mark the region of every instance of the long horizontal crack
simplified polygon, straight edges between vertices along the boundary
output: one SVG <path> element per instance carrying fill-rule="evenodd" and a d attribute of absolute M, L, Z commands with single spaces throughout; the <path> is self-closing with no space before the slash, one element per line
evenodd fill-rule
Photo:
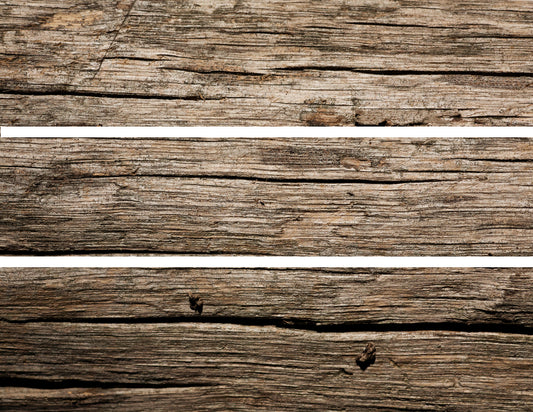
<path fill-rule="evenodd" d="M 267 76 L 267 73 L 260 73 L 241 71 L 219 70 L 211 70 L 193 69 L 178 67 L 162 67 L 160 69 L 186 72 L 202 74 L 218 74 L 223 75 L 244 76 L 259 77 L 263 77 Z"/>
<path fill-rule="evenodd" d="M 456 30 L 461 27 L 442 26 L 438 25 L 411 24 L 392 23 L 378 22 L 373 22 L 351 21 L 346 21 L 346 24 L 354 25 L 359 26 L 368 26 L 389 27 L 412 28 L 418 28 L 441 29 L 452 29 Z M 470 27 L 470 25 L 466 27 Z"/>
<path fill-rule="evenodd" d="M 200 387 L 211 387 L 219 385 L 212 383 L 195 383 L 193 382 L 185 384 L 167 383 L 141 383 L 93 381 L 76 379 L 56 380 L 48 380 L 32 378 L 20 378 L 0 375 L 0 387 L 15 387 L 39 389 L 58 390 L 62 389 L 81 388 L 115 389 L 150 388 L 177 388 Z"/>
<path fill-rule="evenodd" d="M 274 68 L 270 70 L 300 72 L 307 71 L 347 71 L 356 73 L 367 74 L 392 76 L 415 75 L 439 76 L 444 75 L 479 76 L 502 77 L 533 77 L 533 73 L 527 72 L 502 72 L 467 70 L 394 70 L 372 69 L 361 69 L 349 66 L 337 66 L 307 65 L 302 66 L 291 66 Z"/>
<path fill-rule="evenodd" d="M 60 246 L 54 246 L 54 249 L 46 249 L 37 247 L 33 248 L 20 249 L 8 248 L 0 248 L 0 256 L 46 256 L 50 257 L 73 256 L 130 256 L 134 254 L 141 256 L 186 256 L 191 257 L 200 256 L 233 256 L 236 254 L 228 251 L 228 249 L 211 249 L 206 251 L 184 250 L 161 250 L 141 248 L 135 249 L 122 248 L 118 247 L 114 249 L 105 248 L 88 250 L 71 248 L 57 249 Z M 448 242 L 444 240 L 437 239 L 433 242 L 429 242 L 417 241 L 416 244 L 420 246 L 456 247 L 463 246 L 472 247 L 472 242 Z M 279 252 L 275 250 L 266 250 L 262 249 L 247 253 L 254 256 L 279 256 Z M 375 247 L 369 256 L 381 256 L 385 254 L 383 249 Z M 489 241 L 479 241 L 474 243 L 479 246 L 484 245 L 494 247 L 495 242 Z M 493 249 L 491 253 L 478 254 L 478 256 L 506 256 L 505 253 L 495 253 Z M 524 252 L 513 255 L 516 256 L 529 256 L 529 253 Z M 522 212 L 530 209 L 526 207 L 516 209 Z M 457 257 L 468 256 L 468 254 L 456 254 Z M 453 213 L 458 213 L 454 210 L 444 212 Z M 503 241 L 498 244 L 506 245 Z M 396 256 L 403 256 L 399 254 Z"/>
<path fill-rule="evenodd" d="M 329 71 L 347 72 L 387 76 L 396 76 L 415 75 L 438 76 L 446 75 L 469 76 L 506 77 L 512 78 L 521 77 L 533 77 L 533 73 L 527 72 L 497 72 L 487 71 L 439 70 L 435 71 L 429 70 L 393 70 L 371 69 L 361 69 L 349 66 L 332 66 L 310 65 L 308 66 L 298 66 L 278 67 L 265 69 L 265 73 L 259 73 L 243 71 L 215 70 L 200 70 L 175 67 L 166 67 L 161 69 L 204 74 L 214 74 L 240 76 L 264 77 L 281 72 Z M 5 88 L 0 88 L 0 94 L 24 95 L 29 96 L 62 96 L 108 98 L 126 98 L 160 100 L 217 101 L 222 100 L 227 97 L 212 97 L 199 95 L 167 95 L 163 94 L 159 95 L 143 93 L 125 92 L 101 92 L 82 90 L 70 90 L 57 88 L 46 90 L 24 90 L 23 89 Z M 418 122 L 410 125 L 418 125 L 425 124 Z M 144 59 L 134 58 L 140 60 L 146 60 Z M 501 116 L 504 117 L 513 117 L 511 116 Z"/>
<path fill-rule="evenodd" d="M 91 175 L 91 174 L 71 176 L 64 176 L 59 175 L 51 177 L 51 180 L 74 179 L 101 178 L 138 177 L 155 177 L 166 178 L 164 177 L 177 178 L 181 177 L 238 180 L 242 180 L 273 179 L 270 177 L 247 175 L 237 175 L 211 174 L 183 175 L 176 173 L 161 173 L 155 174 L 137 173 L 133 172 L 130 174 L 111 174 Z M 511 171 L 505 170 L 474 170 L 458 169 L 446 170 L 434 168 L 436 169 L 422 169 L 414 171 L 407 170 L 397 170 L 404 174 L 414 173 L 419 175 L 423 173 L 432 174 L 443 174 L 463 175 L 472 174 L 495 175 L 504 174 L 529 173 L 529 170 L 515 170 Z M 490 162 L 513 163 L 532 163 L 533 159 L 499 159 L 477 158 L 450 158 L 445 160 L 451 161 L 460 160 L 474 162 Z M 47 171 L 54 170 L 54 166 L 39 166 L 10 164 L 0 165 L 0 170 L 5 169 L 9 171 L 16 170 L 30 170 Z M 347 178 L 348 179 L 336 178 L 333 179 L 321 178 L 330 182 L 335 180 L 345 182 L 353 182 L 355 179 Z M 417 179 L 400 179 L 404 182 L 416 183 L 421 182 L 427 182 L 427 179 L 415 180 Z M 313 178 L 306 179 L 300 178 L 300 182 L 313 182 Z M 84 162 L 69 161 L 69 164 L 84 164 Z M 108 139 L 96 136 L 90 139 L 97 139 L 101 140 Z M 285 181 L 291 178 L 275 177 Z M 145 140 L 159 140 L 159 138 L 151 138 Z M 373 182 L 382 182 L 383 180 L 378 181 L 367 179 Z M 391 182 L 395 182 L 400 180 L 386 180 Z M 442 179 L 438 181 L 450 181 L 447 179 Z"/>
<path fill-rule="evenodd" d="M 454 159 L 457 160 L 463 160 L 470 161 L 475 162 L 473 161 L 480 162 L 478 161 L 488 162 L 509 163 L 529 163 L 533 162 L 533 158 L 522 159 L 518 159 L 514 158 L 515 159 L 493 158 L 466 158 L 458 157 Z"/>
<path fill-rule="evenodd" d="M 184 100 L 191 101 L 222 100 L 222 98 L 218 98 L 206 97 L 198 95 L 190 95 L 186 96 L 174 95 L 154 95 L 150 94 L 128 93 L 91 92 L 89 91 L 74 91 L 59 89 L 55 89 L 43 91 L 34 91 L 30 90 L 26 91 L 17 89 L 5 89 L 0 89 L 0 94 L 7 94 L 29 96 L 61 96 L 84 97 L 107 98 L 129 98 L 136 99 L 159 100 Z"/>
<path fill-rule="evenodd" d="M 527 72 L 500 72 L 488 71 L 466 70 L 400 70 L 368 69 L 361 69 L 356 67 L 332 65 L 325 66 L 319 65 L 306 65 L 302 66 L 297 66 L 279 67 L 271 68 L 265 67 L 264 72 L 258 72 L 227 70 L 210 70 L 194 69 L 182 67 L 161 67 L 160 69 L 202 74 L 217 74 L 222 75 L 247 76 L 265 78 L 268 76 L 280 71 L 348 71 L 356 73 L 380 75 L 392 76 L 407 75 L 465 75 L 507 77 L 533 77 L 533 73 Z M 129 60 L 170 62 L 172 60 L 163 60 L 135 57 L 113 57 L 113 59 L 124 59 Z"/>
<path fill-rule="evenodd" d="M 390 323 L 378 323 L 374 324 L 364 323 L 324 323 L 306 319 L 291 318 L 218 316 L 171 316 L 130 318 L 126 317 L 100 318 L 81 318 L 77 317 L 65 318 L 40 318 L 20 320 L 14 320 L 0 319 L 5 322 L 15 324 L 40 323 L 69 323 L 92 324 L 174 324 L 187 323 L 216 324 L 227 324 L 243 326 L 273 326 L 285 329 L 290 329 L 312 331 L 320 333 L 376 332 L 440 331 L 457 332 L 522 334 L 533 335 L 533 327 L 522 325 L 499 323 L 436 322 Z"/>
<path fill-rule="evenodd" d="M 88 175 L 57 176 L 51 180 L 56 180 L 61 181 L 71 179 L 89 179 L 122 178 L 169 178 L 192 179 L 234 180 L 253 181 L 271 183 L 313 184 L 361 184 L 384 185 L 414 184 L 444 182 L 454 182 L 457 180 L 449 179 L 400 179 L 396 180 L 390 179 L 364 179 L 342 178 L 329 179 L 327 178 L 296 178 L 274 177 L 255 176 L 239 175 L 218 175 L 206 174 L 198 175 L 176 174 L 116 174 L 114 175 L 104 175 L 100 176 Z"/>
<path fill-rule="evenodd" d="M 225 70 L 221 70 L 195 69 L 187 67 L 160 66 L 159 69 L 164 70 L 185 72 L 201 74 L 215 74 L 226 75 L 241 76 L 264 77 L 266 76 L 266 73 L 258 73 L 245 71 Z M 173 61 L 169 59 L 145 58 L 146 57 L 113 56 L 111 57 L 106 57 L 106 60 L 119 60 L 140 61 L 149 62 L 170 63 Z"/>

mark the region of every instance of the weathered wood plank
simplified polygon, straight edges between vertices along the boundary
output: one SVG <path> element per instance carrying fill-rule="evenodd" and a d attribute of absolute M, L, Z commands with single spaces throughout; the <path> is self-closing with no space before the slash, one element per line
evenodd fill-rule
<path fill-rule="evenodd" d="M 528 0 L 454 2 L 435 0 L 422 4 L 407 0 L 353 1 L 208 1 L 185 2 L 126 0 L 73 0 L 24 3 L 8 1 L 0 6 L 0 26 L 4 31 L 0 47 L 0 124 L 48 125 L 198 125 L 276 125 L 449 124 L 530 125 L 533 117 L 531 94 L 533 14 Z"/>
<path fill-rule="evenodd" d="M 16 411 L 70 411 L 74 409 L 84 411 L 100 411 L 110 409 L 116 411 L 163 411 L 189 409 L 196 411 L 207 410 L 262 410 L 268 410 L 274 406 L 285 409 L 279 402 L 273 401 L 269 397 L 275 397 L 274 392 L 264 389 L 260 392 L 258 388 L 246 384 L 240 385 L 235 384 L 230 387 L 222 385 L 216 386 L 153 388 L 113 388 L 109 389 L 93 388 L 41 389 L 13 387 L 0 387 L 0 405 L 3 410 Z M 264 399 L 258 399 L 262 394 L 266 395 Z"/>
<path fill-rule="evenodd" d="M 160 176 L 233 177 L 268 179 L 319 179 L 336 181 L 345 180 L 416 180 L 441 179 L 445 176 L 453 180 L 468 180 L 471 174 L 503 182 L 517 175 L 521 181 L 532 174 L 533 138 L 281 138 L 88 138 L 0 138 L 0 167 L 6 169 L 5 173 L 22 174 L 23 169 L 67 169 L 73 176 L 141 176 L 150 174 Z"/>
<path fill-rule="evenodd" d="M 532 139 L 355 139 L 294 139 L 211 141 L 207 139 L 179 140 L 2 139 L 0 155 L 0 251 L 4 253 L 143 252 L 293 255 L 531 255 L 532 249 Z"/>
<path fill-rule="evenodd" d="M 58 88 L 40 95 L 0 93 L 0 125 L 39 126 L 45 125 L 66 126 L 89 126 L 93 125 L 116 126 L 132 125 L 155 126 L 216 126 L 227 125 L 268 126 L 297 125 L 320 126 L 380 125 L 399 126 L 419 125 L 436 126 L 442 125 L 489 126 L 528 126 L 532 124 L 533 114 L 531 77 L 510 78 L 487 76 L 451 75 L 409 75 L 391 76 L 334 72 L 308 71 L 295 75 L 281 74 L 263 81 L 264 85 L 257 85 L 246 77 L 225 81 L 237 84 L 228 92 L 219 92 L 212 84 L 221 84 L 224 80 L 212 79 L 206 74 L 203 79 L 188 81 L 195 86 L 179 83 L 168 86 L 167 96 L 139 94 L 114 95 L 67 93 Z M 155 79 L 149 83 L 148 89 L 156 91 L 169 81 Z M 136 87 L 148 78 L 139 71 L 134 72 L 141 77 L 132 81 L 131 87 Z"/>
<path fill-rule="evenodd" d="M 59 386 L 121 386 L 135 385 L 191 388 L 187 391 L 178 389 L 162 395 L 172 397 L 174 402 L 189 401 L 195 395 L 194 409 L 202 410 L 211 408 L 240 409 L 249 407 L 330 410 L 365 408 L 526 410 L 533 405 L 533 382 L 531 378 L 533 363 L 533 336 L 515 334 L 446 332 L 440 331 L 369 333 L 323 333 L 267 327 L 197 324 L 90 324 L 44 323 L 11 324 L 2 323 L 2 345 L 0 349 L 0 377 L 11 382 L 34 383 L 56 381 Z M 355 357 L 369 341 L 374 342 L 377 348 L 376 362 L 363 372 L 355 364 Z M 150 399 L 150 394 L 131 392 L 130 396 L 111 392 L 112 402 L 123 400 L 125 409 L 129 397 Z M 17 395 L 9 388 L 3 390 L 2 402 L 20 402 L 26 390 Z M 89 404 L 100 397 L 97 392 L 86 394 Z M 52 401 L 61 402 L 61 395 L 55 391 Z M 78 390 L 68 397 L 75 399 L 80 395 Z"/>
<path fill-rule="evenodd" d="M 289 326 L 293 324 L 317 327 L 356 325 L 394 327 L 406 325 L 414 328 L 429 324 L 447 327 L 473 325 L 495 329 L 502 326 L 525 328 L 533 328 L 533 271 L 529 269 L 318 269 L 307 270 L 287 269 L 78 269 L 47 268 L 37 269 L 0 269 L 0 311 L 2 320 L 15 321 L 42 320 L 89 320 L 152 321 L 169 319 L 223 321 L 229 318 L 252 322 L 266 322 Z M 198 294 L 204 303 L 200 318 L 189 306 L 188 293 Z"/>

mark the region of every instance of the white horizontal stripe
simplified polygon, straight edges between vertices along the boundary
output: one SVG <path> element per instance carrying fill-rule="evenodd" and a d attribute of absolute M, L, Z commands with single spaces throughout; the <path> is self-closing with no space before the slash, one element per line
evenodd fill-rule
<path fill-rule="evenodd" d="M 533 257 L 313 257 L 243 256 L 52 256 L 39 257 L 31 256 L 5 256 L 0 258 L 0 267 L 133 267 L 218 268 L 326 268 L 361 267 L 452 267 L 533 267 Z"/>
<path fill-rule="evenodd" d="M 260 138 L 289 137 L 388 137 L 392 138 L 409 137 L 533 137 L 533 127 L 2 127 L 0 131 L 2 137 L 95 137 L 99 138 L 112 137 L 147 137 L 151 138 L 184 137 L 203 137 L 207 138 L 242 137 Z"/>

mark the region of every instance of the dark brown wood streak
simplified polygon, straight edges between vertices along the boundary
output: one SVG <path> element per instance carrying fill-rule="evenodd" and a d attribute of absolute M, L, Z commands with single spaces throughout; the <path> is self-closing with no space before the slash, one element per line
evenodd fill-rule
<path fill-rule="evenodd" d="M 532 93 L 533 16 L 530 0 L 428 0 L 422 3 L 410 0 L 289 0 L 181 0 L 74 0 L 25 2 L 10 0 L 0 3 L 0 125 L 14 125 L 262 125 L 532 125 Z"/>
<path fill-rule="evenodd" d="M 533 358 L 531 269 L 109 269 L 52 269 L 0 269 L 0 408 L 4 410 L 133 410 L 268 410 L 480 410 L 527 411 L 533 406 Z M 375 360 L 363 370 L 356 364 L 362 349 L 373 343 Z M 202 298 L 204 309 L 201 315 L 190 308 L 189 292 Z"/>
<path fill-rule="evenodd" d="M 142 253 L 287 255 L 531 255 L 533 251 L 533 139 L 450 138 L 444 139 L 407 138 L 397 139 L 332 138 L 258 139 L 59 139 L 3 138 L 0 143 L 0 252 L 5 254 Z"/>

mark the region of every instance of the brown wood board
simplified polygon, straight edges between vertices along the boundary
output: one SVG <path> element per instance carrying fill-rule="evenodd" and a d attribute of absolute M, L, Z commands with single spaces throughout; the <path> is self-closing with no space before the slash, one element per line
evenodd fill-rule
<path fill-rule="evenodd" d="M 408 0 L 259 1 L 225 0 L 178 1 L 158 0 L 82 0 L 21 2 L 10 0 L 0 4 L 0 124 L 7 125 L 401 125 L 531 125 L 533 116 L 532 83 L 533 11 L 529 0 L 468 0 L 457 2 L 438 0 L 420 2 Z"/>
<path fill-rule="evenodd" d="M 435 139 L 413 138 L 392 139 L 336 138 L 260 139 L 58 139 L 3 138 L 0 142 L 0 251 L 5 254 L 133 253 L 297 255 L 532 255 L 533 139 L 449 138 Z"/>
<path fill-rule="evenodd" d="M 532 269 L 505 268 L 241 269 L 181 268 L 1 268 L 0 277 L 0 410 L 129 410 L 301 410 L 530 410 L 533 405 Z M 375 361 L 363 370 L 356 365 L 356 358 L 370 341 L 376 346 Z M 203 305 L 202 314 L 195 312 L 191 306 L 191 294 Z"/>
<path fill-rule="evenodd" d="M 408 329 L 427 328 L 483 329 L 499 331 L 515 328 L 520 332 L 533 327 L 533 269 L 482 268 L 312 269 L 200 269 L 48 268 L 2 268 L 0 272 L 0 319 L 8 322 L 48 321 L 72 321 L 145 322 L 159 321 L 251 322 L 289 327 L 304 327 L 319 330 L 336 330 L 344 328 Z M 188 293 L 199 296 L 204 305 L 200 317 L 190 306 Z"/>
<path fill-rule="evenodd" d="M 531 371 L 533 366 L 533 337 L 521 334 L 440 331 L 378 332 L 322 332 L 284 329 L 271 326 L 184 323 L 179 324 L 9 323 L 1 323 L 3 346 L 0 350 L 0 373 L 8 386 L 0 389 L 2 406 L 29 409 L 63 409 L 79 405 L 86 410 L 109 405 L 122 410 L 147 408 L 155 397 L 158 409 L 228 410 L 233 409 L 335 410 L 386 409 L 421 410 L 529 410 L 533 404 Z M 376 362 L 363 371 L 355 365 L 355 357 L 370 341 L 376 344 Z M 31 387 L 22 390 L 16 386 Z"/>

